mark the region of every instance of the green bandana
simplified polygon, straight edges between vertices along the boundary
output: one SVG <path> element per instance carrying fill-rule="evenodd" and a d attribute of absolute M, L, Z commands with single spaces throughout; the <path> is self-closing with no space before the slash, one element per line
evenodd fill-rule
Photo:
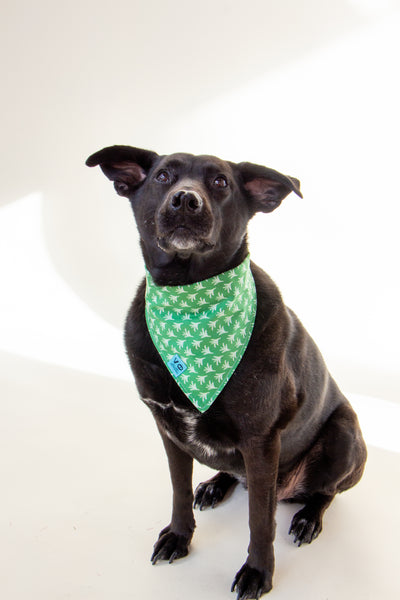
<path fill-rule="evenodd" d="M 151 337 L 162 359 L 179 386 L 189 399 L 200 412 L 205 412 L 211 405 L 222 390 L 236 369 L 247 347 L 254 325 L 257 302 L 254 280 L 250 268 L 250 260 L 249 255 L 238 267 L 206 280 L 183 286 L 157 286 L 148 272 L 146 274 L 146 320 Z"/>

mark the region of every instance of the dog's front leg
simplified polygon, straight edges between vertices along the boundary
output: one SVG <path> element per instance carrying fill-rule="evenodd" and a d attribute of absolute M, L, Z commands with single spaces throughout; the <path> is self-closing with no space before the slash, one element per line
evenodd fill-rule
<path fill-rule="evenodd" d="M 154 546 L 154 550 L 151 559 L 152 563 L 156 564 L 158 560 L 167 560 L 171 563 L 176 559 L 186 557 L 195 526 L 195 522 L 193 514 L 193 492 L 192 485 L 193 459 L 174 444 L 172 440 L 166 435 L 161 426 L 158 426 L 164 445 L 168 459 L 173 492 L 173 502 L 171 523 L 159 533 L 159 537 Z"/>
<path fill-rule="evenodd" d="M 232 588 L 237 591 L 237 600 L 259 598 L 262 594 L 270 591 L 272 587 L 272 579 L 274 567 L 274 559 L 273 542 L 275 534 L 276 486 L 279 459 L 280 441 L 277 431 L 272 437 L 251 439 L 241 449 L 245 464 L 249 498 L 249 517 L 250 541 L 246 563 L 242 567 L 236 575 Z"/>

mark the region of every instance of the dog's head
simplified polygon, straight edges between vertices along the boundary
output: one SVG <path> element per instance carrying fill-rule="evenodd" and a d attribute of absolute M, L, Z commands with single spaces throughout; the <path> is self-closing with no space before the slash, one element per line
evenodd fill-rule
<path fill-rule="evenodd" d="M 107 177 L 113 181 L 117 193 L 128 198 L 131 202 L 140 236 L 142 249 L 147 267 L 152 271 L 168 266 L 174 262 L 182 265 L 190 262 L 213 265 L 215 270 L 236 266 L 232 262 L 233 257 L 243 258 L 247 251 L 246 239 L 247 223 L 256 212 L 270 212 L 279 206 L 282 200 L 292 191 L 301 196 L 299 181 L 268 168 L 245 162 L 237 164 L 227 162 L 212 156 L 197 156 L 182 153 L 164 156 L 160 156 L 154 152 L 127 146 L 112 146 L 99 151 L 88 158 L 86 163 L 89 167 L 99 165 Z M 205 268 L 206 276 L 211 276 L 210 268 Z M 223 265 L 221 259 L 228 263 Z"/>

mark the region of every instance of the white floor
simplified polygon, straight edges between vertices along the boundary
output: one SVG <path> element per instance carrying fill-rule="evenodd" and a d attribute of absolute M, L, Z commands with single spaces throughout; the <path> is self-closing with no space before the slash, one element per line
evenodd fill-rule
<path fill-rule="evenodd" d="M 239 489 L 218 509 L 197 513 L 197 528 L 189 557 L 174 563 L 152 566 L 149 561 L 153 543 L 160 529 L 168 523 L 170 512 L 170 487 L 165 457 L 150 414 L 138 400 L 133 383 L 80 372 L 5 354 L 0 355 L 2 370 L 0 383 L 3 390 L 1 404 L 1 557 L 0 596 L 6 600 L 99 600 L 144 598 L 220 600 L 233 597 L 229 590 L 234 575 L 245 559 L 248 540 L 246 491 Z M 379 445 L 369 445 L 369 461 L 363 480 L 357 487 L 337 498 L 326 514 L 324 530 L 320 537 L 308 547 L 297 548 L 286 535 L 295 506 L 280 505 L 277 512 L 276 567 L 272 597 L 286 599 L 294 597 L 310 600 L 396 599 L 400 597 L 398 539 L 400 531 L 398 500 L 400 488 L 400 456 L 397 441 L 398 406 L 356 397 L 355 402 L 368 439 Z M 205 468 L 196 466 L 195 484 L 209 474 Z M 379 437 L 379 429 L 390 433 Z"/>

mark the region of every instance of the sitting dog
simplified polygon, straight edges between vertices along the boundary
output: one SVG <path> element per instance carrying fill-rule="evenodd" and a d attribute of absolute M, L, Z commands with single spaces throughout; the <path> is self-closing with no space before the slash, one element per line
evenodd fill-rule
<path fill-rule="evenodd" d="M 293 312 L 285 306 L 274 282 L 248 257 L 247 224 L 257 212 L 272 212 L 291 191 L 301 196 L 299 181 L 271 169 L 245 162 L 236 164 L 211 156 L 196 156 L 184 153 L 162 156 L 154 152 L 127 146 L 106 147 L 88 158 L 87 166 L 99 165 L 119 195 L 129 198 L 136 220 L 147 276 L 140 286 L 128 314 L 125 331 L 126 349 L 140 396 L 152 412 L 166 450 L 173 490 L 171 523 L 160 532 L 151 560 L 154 564 L 161 560 L 173 561 L 187 555 L 195 526 L 193 508 L 215 507 L 240 480 L 248 489 L 250 540 L 247 559 L 235 577 L 232 587 L 238 599 L 257 598 L 272 589 L 276 503 L 278 499 L 299 502 L 305 505 L 293 518 L 289 532 L 299 545 L 313 541 L 321 532 L 323 515 L 335 495 L 355 485 L 361 477 L 366 459 L 366 449 L 355 413 L 328 372 L 317 347 Z M 192 491 L 193 458 L 220 472 Z"/>

